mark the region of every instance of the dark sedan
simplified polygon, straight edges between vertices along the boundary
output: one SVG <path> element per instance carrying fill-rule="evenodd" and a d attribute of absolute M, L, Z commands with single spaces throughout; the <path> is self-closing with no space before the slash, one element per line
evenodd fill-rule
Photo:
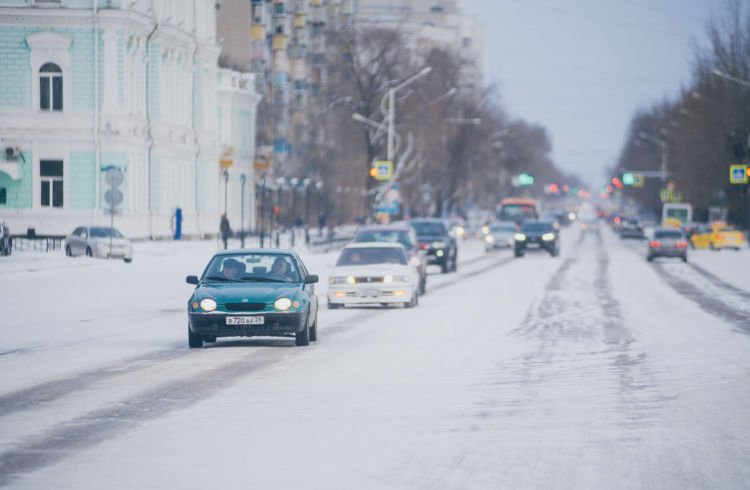
<path fill-rule="evenodd" d="M 436 218 L 420 218 L 410 220 L 409 223 L 416 231 L 420 247 L 426 251 L 428 264 L 433 264 L 440 265 L 442 272 L 456 271 L 457 267 L 457 242 L 449 233 L 449 228 L 444 220 Z"/>
<path fill-rule="evenodd" d="M 532 249 L 542 250 L 548 252 L 552 256 L 557 256 L 559 253 L 559 239 L 558 234 L 553 222 L 549 221 L 542 221 L 530 220 L 522 223 L 519 232 L 514 235 L 515 253 L 516 258 L 524 255 L 527 250 Z"/>
<path fill-rule="evenodd" d="M 187 283 L 197 285 L 188 302 L 188 343 L 191 348 L 201 347 L 204 342 L 215 342 L 218 337 L 239 336 L 251 336 L 294 337 L 297 346 L 304 346 L 317 339 L 317 322 L 318 300 L 314 285 L 318 280 L 318 276 L 309 274 L 301 260 L 295 253 L 281 250 L 258 249 L 223 251 L 215 254 L 201 276 L 187 276 Z"/>

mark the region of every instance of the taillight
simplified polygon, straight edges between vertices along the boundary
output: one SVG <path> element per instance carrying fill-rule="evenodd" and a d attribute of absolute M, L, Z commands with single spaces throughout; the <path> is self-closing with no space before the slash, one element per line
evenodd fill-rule
<path fill-rule="evenodd" d="M 662 244 L 658 241 L 652 241 L 649 243 L 650 247 L 660 247 L 661 245 Z"/>
<path fill-rule="evenodd" d="M 421 249 L 425 249 L 429 247 L 428 243 L 420 243 L 419 248 Z"/>
<path fill-rule="evenodd" d="M 675 245 L 679 248 L 686 248 L 688 244 L 685 242 L 680 242 Z"/>
<path fill-rule="evenodd" d="M 717 233 L 717 238 L 718 240 L 722 240 L 723 239 L 723 235 L 719 233 L 718 235 Z"/>

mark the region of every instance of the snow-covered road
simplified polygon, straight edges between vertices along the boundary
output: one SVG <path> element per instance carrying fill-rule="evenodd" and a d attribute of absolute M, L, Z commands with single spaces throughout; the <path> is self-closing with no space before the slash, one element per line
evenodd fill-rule
<path fill-rule="evenodd" d="M 416 309 L 350 309 L 319 312 L 320 341 L 307 348 L 295 347 L 293 339 L 227 339 L 198 350 L 187 349 L 185 303 L 191 291 L 183 277 L 200 272 L 215 248 L 215 242 L 137 243 L 134 264 L 83 258 L 13 256 L 0 264 L 0 374 L 0 485 L 21 488 L 747 488 L 750 467 L 750 252 L 691 252 L 689 264 L 665 260 L 646 263 L 643 242 L 622 242 L 605 228 L 599 236 L 583 236 L 574 228 L 564 230 L 560 257 L 532 253 L 516 260 L 508 250 L 485 254 L 479 241 L 462 243 L 458 274 L 431 274 L 427 292 Z M 302 255 L 311 272 L 321 274 L 321 294 L 336 254 Z"/>

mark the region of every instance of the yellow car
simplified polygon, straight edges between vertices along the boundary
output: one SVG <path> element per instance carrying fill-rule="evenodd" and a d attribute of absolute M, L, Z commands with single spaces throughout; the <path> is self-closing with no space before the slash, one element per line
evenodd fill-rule
<path fill-rule="evenodd" d="M 713 250 L 719 250 L 725 248 L 733 248 L 739 250 L 744 244 L 744 237 L 741 231 L 731 227 L 726 222 L 714 222 L 706 227 L 699 227 L 693 234 L 690 239 L 692 248 L 709 248 Z"/>

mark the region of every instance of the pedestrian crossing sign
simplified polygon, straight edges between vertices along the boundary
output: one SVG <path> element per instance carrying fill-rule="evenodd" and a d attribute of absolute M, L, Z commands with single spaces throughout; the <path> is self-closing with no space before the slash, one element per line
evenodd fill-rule
<path fill-rule="evenodd" d="M 735 165 L 730 165 L 730 183 L 737 184 L 747 184 L 749 180 L 748 169 L 748 165 L 742 164 Z"/>

